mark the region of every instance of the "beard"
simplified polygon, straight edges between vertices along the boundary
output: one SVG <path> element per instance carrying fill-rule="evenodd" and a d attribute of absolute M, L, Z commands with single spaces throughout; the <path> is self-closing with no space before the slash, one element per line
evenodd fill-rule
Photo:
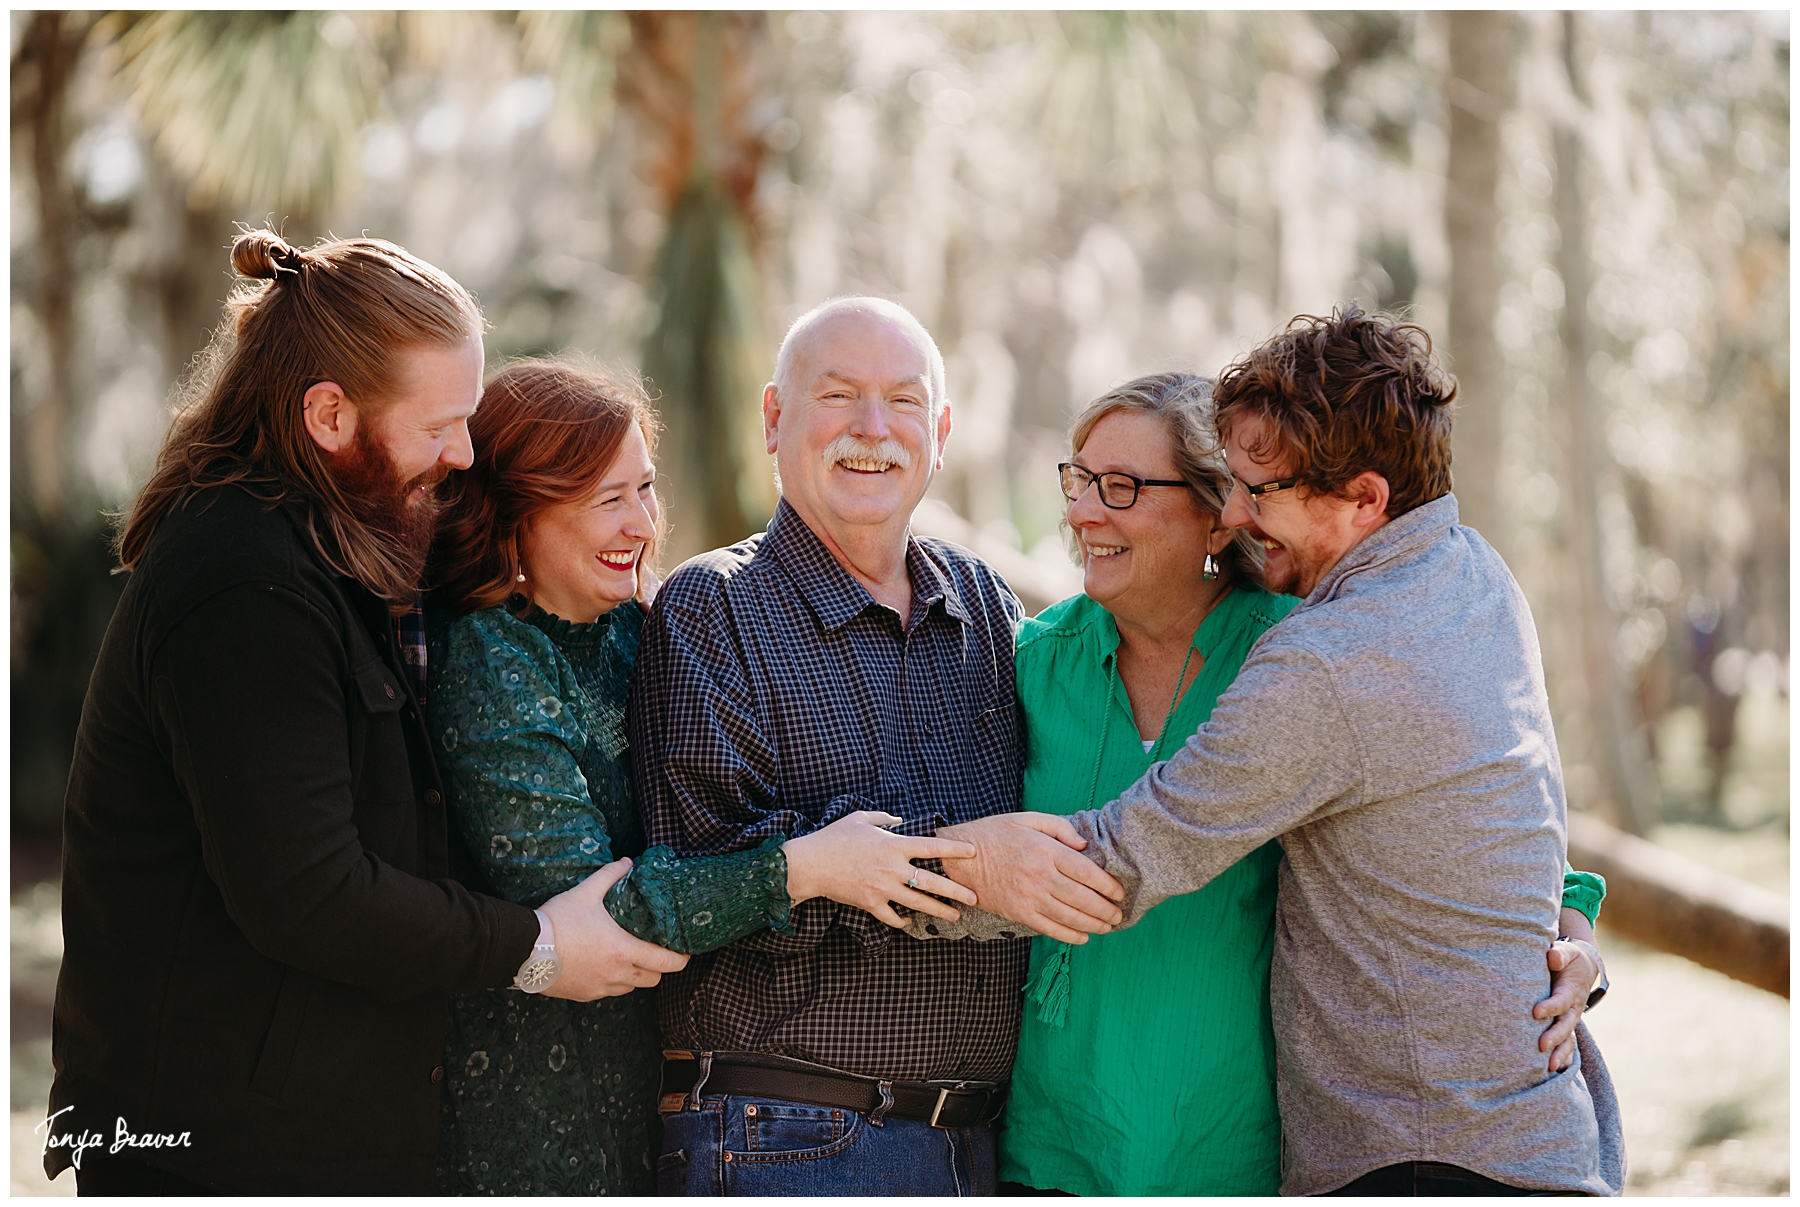
<path fill-rule="evenodd" d="M 396 463 L 370 425 L 359 426 L 348 449 L 325 460 L 328 472 L 346 498 L 353 521 L 396 544 L 421 573 L 436 530 L 441 504 L 433 489 L 447 477 L 450 467 L 436 462 L 428 472 L 403 481 Z"/>

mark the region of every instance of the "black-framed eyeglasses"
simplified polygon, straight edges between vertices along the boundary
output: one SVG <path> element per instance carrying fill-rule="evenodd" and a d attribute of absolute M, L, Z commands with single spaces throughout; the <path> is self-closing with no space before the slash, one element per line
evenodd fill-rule
<path fill-rule="evenodd" d="M 1063 496 L 1070 502 L 1078 500 L 1091 484 L 1098 483 L 1100 501 L 1108 508 L 1121 510 L 1131 508 L 1137 500 L 1139 491 L 1145 486 L 1192 487 L 1185 480 L 1162 480 L 1142 479 L 1130 474 L 1115 471 L 1096 474 L 1074 463 L 1060 463 L 1058 467 Z"/>
<path fill-rule="evenodd" d="M 1299 484 L 1300 477 L 1291 477 L 1254 485 L 1247 483 L 1233 475 L 1234 490 L 1242 488 L 1253 513 L 1260 514 L 1260 502 L 1262 497 L 1280 491 L 1292 488 Z"/>

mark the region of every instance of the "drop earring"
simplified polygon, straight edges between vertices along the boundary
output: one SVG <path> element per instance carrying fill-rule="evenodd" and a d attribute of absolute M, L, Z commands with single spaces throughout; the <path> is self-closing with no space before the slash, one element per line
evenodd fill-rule
<path fill-rule="evenodd" d="M 516 582 L 522 583 L 526 581 L 526 576 L 522 567 L 517 575 Z"/>
<path fill-rule="evenodd" d="M 1207 581 L 1216 580 L 1219 576 L 1219 567 L 1214 557 L 1209 551 L 1204 558 L 1202 578 Z"/>

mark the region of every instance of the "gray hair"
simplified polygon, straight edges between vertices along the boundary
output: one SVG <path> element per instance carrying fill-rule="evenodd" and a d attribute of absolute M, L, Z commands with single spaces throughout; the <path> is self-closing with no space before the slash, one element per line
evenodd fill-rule
<path fill-rule="evenodd" d="M 1070 448 L 1078 455 L 1100 420 L 1120 410 L 1148 414 L 1161 422 L 1170 437 L 1173 456 L 1179 476 L 1192 487 L 1195 502 L 1218 520 L 1232 491 L 1233 482 L 1214 428 L 1212 392 L 1216 380 L 1195 374 L 1172 372 L 1141 377 L 1121 385 L 1089 403 L 1074 419 L 1069 430 Z M 1263 547 L 1246 529 L 1237 529 L 1219 558 L 1228 572 L 1259 577 L 1263 566 Z M 1079 540 L 1071 540 L 1071 552 L 1079 565 L 1084 561 Z"/>
<path fill-rule="evenodd" d="M 903 306 L 883 298 L 868 296 L 840 296 L 821 303 L 800 316 L 790 327 L 779 348 L 773 378 L 777 394 L 785 398 L 791 396 L 793 364 L 798 339 L 819 322 L 838 313 L 859 312 L 871 314 L 893 323 L 904 331 L 925 355 L 927 361 L 930 410 L 935 415 L 947 401 L 944 360 L 934 340 L 915 316 Z"/>

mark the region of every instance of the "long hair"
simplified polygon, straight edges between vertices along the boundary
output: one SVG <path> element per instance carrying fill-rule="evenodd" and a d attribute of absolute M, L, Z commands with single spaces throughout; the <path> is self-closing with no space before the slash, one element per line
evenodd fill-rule
<path fill-rule="evenodd" d="M 1171 372 L 1141 377 L 1125 383 L 1089 403 L 1074 419 L 1069 434 L 1071 450 L 1078 455 L 1097 424 L 1111 413 L 1126 411 L 1150 415 L 1163 425 L 1168 434 L 1178 475 L 1192 487 L 1195 503 L 1218 522 L 1233 486 L 1213 424 L 1213 379 L 1189 373 Z M 1229 573 L 1259 576 L 1263 566 L 1263 548 L 1247 530 L 1237 528 L 1219 558 Z M 1071 550 L 1078 563 L 1084 561 L 1079 540 L 1071 540 Z"/>
<path fill-rule="evenodd" d="M 631 426 L 638 426 L 653 457 L 660 426 L 641 389 L 592 370 L 557 361 L 534 359 L 512 362 L 489 379 L 469 428 L 475 457 L 470 469 L 452 475 L 430 562 L 435 597 L 458 615 L 501 604 L 514 594 L 521 567 L 519 540 L 523 524 L 549 506 L 583 499 L 605 479 Z M 650 541 L 640 559 L 640 595 L 644 567 L 654 572 L 659 539 Z"/>
<path fill-rule="evenodd" d="M 296 250 L 268 229 L 240 234 L 232 248 L 232 266 L 246 279 L 227 300 L 228 315 L 192 374 L 153 473 L 121 527 L 116 550 L 123 570 L 136 567 L 160 521 L 202 489 L 236 483 L 272 506 L 293 492 L 305 500 L 309 535 L 328 566 L 357 580 L 398 610 L 417 598 L 417 561 L 397 538 L 358 522 L 350 501 L 328 470 L 327 456 L 304 429 L 304 394 L 315 383 L 334 380 L 369 422 L 379 415 L 395 384 L 397 356 L 414 348 L 454 347 L 482 333 L 484 322 L 473 296 L 444 273 L 388 241 L 364 238 L 322 241 L 306 251 Z"/>

